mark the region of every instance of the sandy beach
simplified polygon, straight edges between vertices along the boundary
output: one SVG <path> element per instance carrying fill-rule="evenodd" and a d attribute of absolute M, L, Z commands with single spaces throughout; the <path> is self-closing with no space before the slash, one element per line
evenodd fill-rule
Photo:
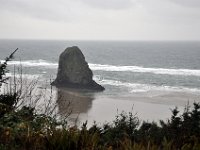
<path fill-rule="evenodd" d="M 152 121 L 167 120 L 171 115 L 171 110 L 177 106 L 181 112 L 182 112 L 187 104 L 191 105 L 195 102 L 200 102 L 199 98 L 200 94 L 199 93 L 195 93 L 177 92 L 155 91 L 143 93 L 134 93 L 130 95 L 126 95 L 121 97 L 107 96 L 103 95 L 100 93 L 95 93 L 79 91 L 75 90 L 63 89 L 57 89 L 57 94 L 58 114 L 64 115 L 69 112 L 72 114 L 68 117 L 71 122 L 76 121 L 79 125 L 83 122 L 88 121 L 88 125 L 92 125 L 95 120 L 97 124 L 101 124 L 111 122 L 115 119 L 116 115 L 124 111 L 125 113 L 131 112 L 137 115 L 141 121 L 145 120 L 146 121 Z"/>

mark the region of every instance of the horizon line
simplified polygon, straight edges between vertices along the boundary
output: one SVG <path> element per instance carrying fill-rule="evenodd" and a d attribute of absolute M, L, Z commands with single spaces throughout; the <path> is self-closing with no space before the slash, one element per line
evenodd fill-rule
<path fill-rule="evenodd" d="M 121 39 L 105 39 L 107 40 L 99 39 L 51 39 L 45 38 L 47 39 L 43 38 L 0 38 L 0 40 L 22 40 L 26 41 L 25 40 L 29 41 L 33 40 L 31 41 L 93 41 L 91 42 L 99 41 L 106 42 L 106 41 L 110 42 L 114 41 L 112 42 L 116 41 L 121 42 L 200 42 L 200 40 L 174 40 L 175 39 L 171 40 L 132 40 L 128 39 L 130 40 L 123 39 L 119 40 Z"/>

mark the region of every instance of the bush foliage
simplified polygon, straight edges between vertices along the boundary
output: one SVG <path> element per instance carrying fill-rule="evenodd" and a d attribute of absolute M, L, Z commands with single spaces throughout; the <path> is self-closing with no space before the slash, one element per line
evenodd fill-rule
<path fill-rule="evenodd" d="M 172 112 L 171 118 L 166 121 L 160 120 L 160 123 L 150 122 L 140 122 L 137 116 L 130 113 L 123 112 L 116 116 L 115 120 L 112 123 L 99 126 L 95 124 L 88 128 L 87 126 L 87 122 L 83 123 L 81 129 L 75 126 L 69 127 L 66 122 L 58 121 L 54 118 L 44 114 L 39 114 L 35 112 L 33 107 L 29 106 L 24 106 L 19 109 L 16 109 L 16 104 L 19 99 L 19 92 L 15 92 L 11 93 L 5 93 L 0 95 L 0 149 L 5 150 L 12 150 L 16 149 L 27 150 L 47 150 L 45 149 L 54 150 L 87 150 L 106 149 L 110 150 L 114 149 L 125 150 L 141 150 L 147 149 L 151 150 L 164 149 L 168 150 L 173 149 L 189 150 L 190 149 L 200 149 L 200 103 L 194 103 L 193 108 L 186 107 L 182 114 L 179 113 L 178 108 L 173 109 Z M 7 62 L 11 60 L 16 50 L 5 60 L 4 64 L 0 64 L 0 87 L 8 79 L 5 77 Z"/>

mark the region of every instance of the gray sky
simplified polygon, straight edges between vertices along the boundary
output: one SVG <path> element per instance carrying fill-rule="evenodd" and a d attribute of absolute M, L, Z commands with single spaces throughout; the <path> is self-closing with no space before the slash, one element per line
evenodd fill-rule
<path fill-rule="evenodd" d="M 0 0 L 0 38 L 25 39 L 54 39 L 77 40 L 200 40 L 200 0 Z"/>

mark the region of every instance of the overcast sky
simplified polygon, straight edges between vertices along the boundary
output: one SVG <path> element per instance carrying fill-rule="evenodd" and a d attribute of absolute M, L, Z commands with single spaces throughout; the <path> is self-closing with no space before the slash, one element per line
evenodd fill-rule
<path fill-rule="evenodd" d="M 200 40 L 200 0 L 0 0 L 0 38 L 3 39 L 7 38 L 18 39 L 52 39 L 75 40 Z"/>

